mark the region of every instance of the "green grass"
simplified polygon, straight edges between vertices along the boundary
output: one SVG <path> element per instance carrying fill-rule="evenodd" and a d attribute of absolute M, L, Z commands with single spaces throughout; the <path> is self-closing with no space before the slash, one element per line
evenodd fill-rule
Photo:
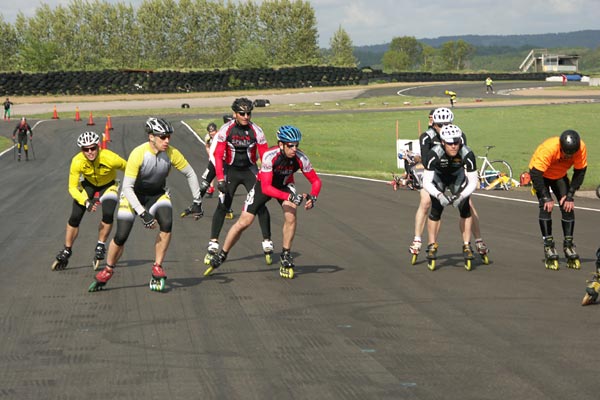
<path fill-rule="evenodd" d="M 285 115 L 267 118 L 255 113 L 253 120 L 263 128 L 271 145 L 276 143 L 275 133 L 278 126 L 288 124 L 296 125 L 303 133 L 302 149 L 307 153 L 317 171 L 383 179 L 389 179 L 392 172 L 397 172 L 395 142 L 397 120 L 399 127 L 399 137 L 403 139 L 415 139 L 419 136 L 418 123 L 426 127 L 427 110 L 396 112 L 362 112 L 319 115 Z M 531 156 L 538 145 L 547 137 L 556 136 L 566 129 L 574 129 L 580 133 L 588 148 L 588 167 L 584 188 L 593 190 L 600 182 L 600 158 L 593 156 L 600 153 L 600 136 L 595 132 L 600 125 L 600 104 L 577 104 L 571 105 L 531 106 L 465 109 L 455 108 L 455 121 L 467 134 L 469 145 L 476 155 L 484 155 L 484 145 L 496 145 L 489 155 L 490 159 L 506 159 L 511 165 L 515 176 L 526 170 Z M 186 121 L 198 131 L 204 133 L 208 121 L 195 120 Z"/>

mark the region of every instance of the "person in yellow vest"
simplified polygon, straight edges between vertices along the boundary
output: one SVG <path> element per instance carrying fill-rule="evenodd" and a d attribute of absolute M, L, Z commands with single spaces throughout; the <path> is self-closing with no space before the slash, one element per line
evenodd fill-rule
<path fill-rule="evenodd" d="M 489 93 L 493 94 L 495 93 L 493 87 L 493 82 L 492 78 L 488 76 L 485 81 L 486 89 L 486 94 L 490 94 Z"/>
<path fill-rule="evenodd" d="M 457 96 L 456 92 L 448 90 L 446 90 L 445 93 L 448 97 L 449 96 L 451 107 L 454 107 L 454 105 L 456 101 Z"/>

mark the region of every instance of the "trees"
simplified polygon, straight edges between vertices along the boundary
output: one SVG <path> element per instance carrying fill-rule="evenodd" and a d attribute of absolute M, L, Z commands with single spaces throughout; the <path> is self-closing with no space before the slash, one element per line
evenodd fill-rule
<path fill-rule="evenodd" d="M 382 61 L 385 70 L 393 72 L 412 70 L 418 67 L 421 63 L 421 57 L 423 50 L 423 45 L 414 38 L 416 37 L 408 36 L 398 37 L 393 38 L 390 44 L 389 49 L 384 55 Z"/>
<path fill-rule="evenodd" d="M 348 34 L 340 25 L 338 29 L 330 40 L 330 49 L 329 64 L 338 67 L 357 67 L 357 60 L 353 53 L 353 44 Z"/>
<path fill-rule="evenodd" d="M 467 62 L 473 55 L 475 51 L 475 47 L 468 43 L 460 39 L 456 41 L 449 41 L 443 44 L 440 49 L 440 56 L 443 67 L 448 70 L 461 70 L 465 68 Z"/>

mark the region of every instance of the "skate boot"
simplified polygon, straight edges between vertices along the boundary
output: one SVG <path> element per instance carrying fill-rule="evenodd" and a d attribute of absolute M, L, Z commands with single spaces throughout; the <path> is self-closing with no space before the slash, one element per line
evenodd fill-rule
<path fill-rule="evenodd" d="M 222 263 L 226 260 L 227 256 L 227 254 L 223 251 L 221 251 L 216 254 L 210 259 L 209 267 L 205 270 L 204 275 L 205 276 L 209 276 L 215 269 L 219 268 Z"/>
<path fill-rule="evenodd" d="M 161 292 L 164 290 L 167 277 L 161 265 L 154 263 L 152 269 L 152 277 L 149 284 L 150 290 L 153 291 Z"/>
<path fill-rule="evenodd" d="M 219 245 L 218 241 L 209 241 L 209 243 L 207 249 L 207 254 L 205 255 L 204 262 L 205 265 L 210 265 L 212 257 L 215 255 L 219 252 Z"/>
<path fill-rule="evenodd" d="M 436 243 L 432 243 L 428 245 L 426 250 L 427 254 L 426 256 L 428 261 L 428 268 L 432 271 L 434 271 L 436 267 L 436 263 L 437 255 L 438 244 Z"/>
<path fill-rule="evenodd" d="M 286 250 L 286 251 L 282 252 L 280 256 L 280 276 L 284 278 L 290 279 L 294 279 L 294 272 L 293 268 L 296 266 L 293 263 L 293 258 L 290 252 Z"/>
<path fill-rule="evenodd" d="M 582 306 L 583 306 L 595 303 L 597 301 L 600 290 L 600 271 L 593 274 L 591 279 L 586 281 L 587 285 L 586 292 L 582 300 Z"/>
<path fill-rule="evenodd" d="M 488 265 L 489 263 L 489 258 L 488 256 L 489 250 L 487 246 L 483 241 L 482 239 L 477 239 L 475 245 L 476 243 L 476 249 L 478 253 L 481 256 L 483 264 Z"/>
<path fill-rule="evenodd" d="M 103 289 L 106 284 L 112 277 L 114 270 L 112 267 L 106 266 L 104 269 L 97 273 L 95 277 L 95 281 L 88 287 L 88 292 L 95 292 Z"/>
<path fill-rule="evenodd" d="M 21 153 L 18 153 L 18 156 L 17 161 L 20 162 L 21 160 Z"/>
<path fill-rule="evenodd" d="M 544 238 L 544 240 L 545 268 L 553 270 L 558 270 L 559 268 L 558 258 L 558 254 L 555 248 L 555 244 L 552 236 Z"/>
<path fill-rule="evenodd" d="M 226 214 L 225 218 L 228 219 L 234 219 L 234 213 L 232 209 L 229 209 Z"/>
<path fill-rule="evenodd" d="M 417 261 L 417 257 L 420 252 L 422 245 L 421 240 L 416 238 L 415 238 L 412 243 L 409 247 L 409 251 L 411 254 L 411 265 L 415 265 Z"/>
<path fill-rule="evenodd" d="M 474 258 L 473 251 L 470 243 L 463 245 L 462 254 L 463 252 L 464 262 L 465 262 L 464 266 L 467 271 L 471 271 L 472 267 L 472 261 Z"/>
<path fill-rule="evenodd" d="M 580 269 L 581 263 L 580 265 L 580 260 L 579 256 L 574 249 L 576 247 L 573 243 L 573 238 L 569 236 L 565 238 L 563 245 L 564 254 L 567 261 L 567 267 L 574 269 Z"/>
<path fill-rule="evenodd" d="M 69 258 L 72 254 L 72 250 L 70 249 L 64 248 L 64 249 L 60 251 L 57 255 L 55 260 L 52 265 L 51 268 L 53 271 L 58 270 L 63 270 L 67 267 Z"/>
<path fill-rule="evenodd" d="M 97 243 L 95 250 L 95 255 L 93 261 L 93 268 L 95 271 L 99 270 L 100 266 L 100 261 L 104 260 L 106 252 L 106 248 L 104 243 Z"/>
<path fill-rule="evenodd" d="M 265 260 L 267 265 L 271 265 L 273 260 L 272 261 L 273 247 L 273 242 L 269 239 L 264 239 L 262 243 L 262 246 L 265 257 Z"/>

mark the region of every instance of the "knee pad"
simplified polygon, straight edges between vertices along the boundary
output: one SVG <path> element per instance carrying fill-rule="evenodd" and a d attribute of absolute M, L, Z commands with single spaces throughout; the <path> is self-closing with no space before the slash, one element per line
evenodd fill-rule
<path fill-rule="evenodd" d="M 437 208 L 432 207 L 429 214 L 429 219 L 433 221 L 439 221 L 441 218 L 441 214 L 442 214 L 441 210 L 435 209 Z"/>

